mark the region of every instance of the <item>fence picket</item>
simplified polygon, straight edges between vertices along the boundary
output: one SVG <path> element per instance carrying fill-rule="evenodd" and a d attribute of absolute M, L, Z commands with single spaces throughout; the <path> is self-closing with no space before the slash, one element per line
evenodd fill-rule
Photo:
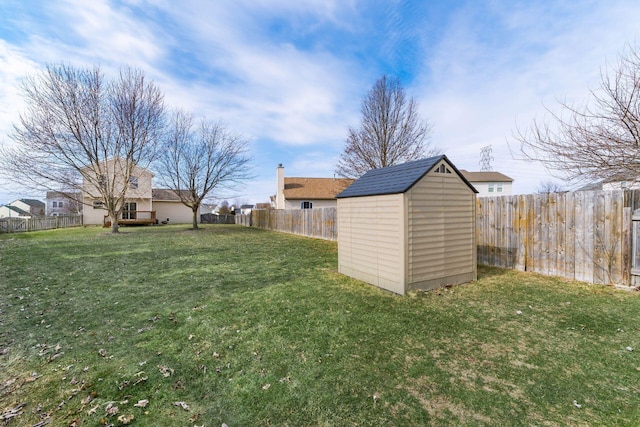
<path fill-rule="evenodd" d="M 479 263 L 531 271 L 594 283 L 609 284 L 613 283 L 630 285 L 631 281 L 632 223 L 631 218 L 634 207 L 640 207 L 640 191 L 582 192 L 492 197 L 478 198 L 476 203 L 478 259 Z"/>
<path fill-rule="evenodd" d="M 11 233 L 22 232 L 39 231 L 60 228 L 64 228 L 82 226 L 82 215 L 63 215 L 59 216 L 40 217 L 24 218 L 0 218 L 0 233 Z"/>
<path fill-rule="evenodd" d="M 278 210 L 252 210 L 251 216 L 250 225 L 255 227 L 262 228 L 294 234 L 334 241 L 337 240 L 337 208 L 333 208 Z"/>

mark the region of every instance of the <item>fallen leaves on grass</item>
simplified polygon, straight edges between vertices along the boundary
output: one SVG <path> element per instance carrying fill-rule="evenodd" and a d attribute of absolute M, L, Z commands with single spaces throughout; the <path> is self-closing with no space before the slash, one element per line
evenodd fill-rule
<path fill-rule="evenodd" d="M 135 404 L 132 406 L 137 407 L 144 408 L 148 405 L 149 401 L 150 400 L 143 399 L 145 400 L 140 400 Z"/>
<path fill-rule="evenodd" d="M 168 377 L 172 375 L 174 372 L 174 370 L 165 365 L 158 365 L 157 367 L 158 369 L 164 377 Z"/>
<path fill-rule="evenodd" d="M 176 401 L 178 402 L 173 402 L 173 405 L 176 406 L 180 407 L 186 411 L 189 411 L 190 409 L 189 405 L 186 402 L 182 401 Z"/>
<path fill-rule="evenodd" d="M 118 417 L 118 421 L 123 424 L 126 425 L 130 424 L 133 419 L 135 418 L 133 414 L 129 414 L 125 415 L 124 414 Z"/>
<path fill-rule="evenodd" d="M 2 413 L 2 420 L 4 421 L 4 425 L 8 424 L 12 419 L 19 416 L 23 414 L 22 408 L 27 404 L 23 403 L 18 405 L 13 408 L 7 410 Z"/>
<path fill-rule="evenodd" d="M 264 390 L 268 390 L 271 386 L 272 385 L 268 383 L 262 386 L 263 391 Z"/>
<path fill-rule="evenodd" d="M 114 406 L 114 402 L 109 402 L 105 408 L 105 412 L 107 416 L 113 416 L 117 414 L 119 410 L 120 409 L 116 406 Z"/>

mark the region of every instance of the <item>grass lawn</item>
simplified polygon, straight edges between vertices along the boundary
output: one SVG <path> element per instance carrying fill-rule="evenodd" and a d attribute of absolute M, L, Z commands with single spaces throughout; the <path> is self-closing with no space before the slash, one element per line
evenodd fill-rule
<path fill-rule="evenodd" d="M 52 425 L 230 426 L 455 425 L 636 425 L 640 424 L 640 294 L 493 268 L 481 268 L 477 283 L 400 297 L 337 274 L 337 244 L 233 225 L 215 225 L 193 232 L 182 226 L 123 228 L 121 235 L 107 235 L 99 228 L 73 229 L 0 236 L 0 409 L 6 424 L 15 426 Z"/>

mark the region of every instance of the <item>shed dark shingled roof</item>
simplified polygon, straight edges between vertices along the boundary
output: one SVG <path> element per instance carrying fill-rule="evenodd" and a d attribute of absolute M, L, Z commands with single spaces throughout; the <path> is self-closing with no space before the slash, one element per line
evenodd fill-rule
<path fill-rule="evenodd" d="M 477 194 L 477 191 L 452 163 L 448 159 L 445 155 L 440 155 L 406 163 L 368 171 L 345 190 L 336 196 L 336 198 L 358 197 L 391 194 L 403 193 L 407 191 L 417 182 L 429 172 L 434 166 L 444 159 L 449 165 L 472 190 Z"/>

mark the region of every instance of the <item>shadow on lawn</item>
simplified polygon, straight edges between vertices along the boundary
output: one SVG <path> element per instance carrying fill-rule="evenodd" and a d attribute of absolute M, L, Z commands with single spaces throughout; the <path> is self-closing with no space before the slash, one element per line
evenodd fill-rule
<path fill-rule="evenodd" d="M 497 267 L 478 264 L 478 280 L 490 278 L 497 278 L 497 277 L 509 275 L 513 270 Z"/>

